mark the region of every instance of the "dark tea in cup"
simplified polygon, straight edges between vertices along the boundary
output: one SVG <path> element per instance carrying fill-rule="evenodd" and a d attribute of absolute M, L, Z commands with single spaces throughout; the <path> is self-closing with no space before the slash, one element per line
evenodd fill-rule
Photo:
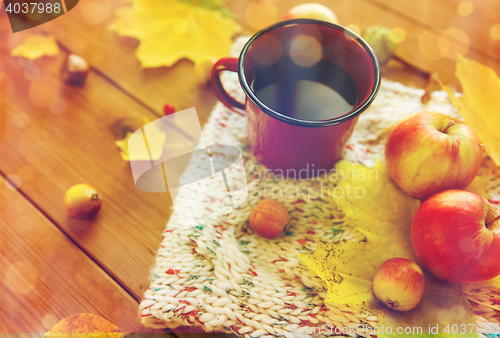
<path fill-rule="evenodd" d="M 356 83 L 349 73 L 340 66 L 325 60 L 321 60 L 309 67 L 298 65 L 290 56 L 284 56 L 272 65 L 263 67 L 258 71 L 251 87 L 260 101 L 273 110 L 294 118 L 305 120 L 326 120 L 338 117 L 352 110 L 358 104 L 358 97 Z"/>

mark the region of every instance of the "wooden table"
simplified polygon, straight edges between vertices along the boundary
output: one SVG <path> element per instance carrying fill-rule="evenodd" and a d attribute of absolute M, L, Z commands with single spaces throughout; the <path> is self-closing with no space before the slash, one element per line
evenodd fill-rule
<path fill-rule="evenodd" d="M 129 163 L 122 160 L 114 142 L 142 126 L 144 116 L 152 120 L 162 116 L 162 106 L 169 101 L 179 110 L 195 106 L 202 122 L 206 120 L 216 101 L 210 89 L 196 84 L 191 61 L 183 60 L 172 67 L 141 70 L 134 53 L 138 43 L 133 39 L 120 37 L 106 28 L 113 19 L 113 9 L 123 5 L 120 1 L 81 0 L 79 5 L 65 16 L 37 28 L 56 36 L 62 51 L 57 57 L 44 57 L 33 62 L 10 56 L 9 51 L 31 32 L 11 33 L 3 9 L 0 20 L 1 84 L 1 257 L 0 332 L 44 333 L 64 317 L 78 312 L 90 312 L 105 317 L 126 332 L 155 332 L 170 336 L 197 336 L 201 334 L 152 330 L 142 327 L 138 318 L 138 305 L 148 285 L 149 271 L 170 213 L 171 197 L 167 194 L 144 193 L 134 187 Z M 407 38 L 397 47 L 397 58 L 382 70 L 385 76 L 415 87 L 424 87 L 429 73 L 435 71 L 444 82 L 455 84 L 453 52 L 460 51 L 500 72 L 500 3 L 496 0 L 471 0 L 473 12 L 464 17 L 458 11 L 460 0 L 317 0 L 334 10 L 342 24 L 358 30 L 377 24 L 404 28 Z M 104 197 L 103 207 L 93 221 L 80 221 L 67 218 L 62 206 L 62 198 L 67 189 L 78 183 L 90 183 L 99 189 Z M 64 58 L 71 51 L 90 61 L 91 70 L 84 87 L 69 87 L 59 80 L 58 73 Z M 241 26 L 253 33 L 245 18 L 245 10 L 250 0 L 227 1 Z M 279 18 L 300 0 L 272 0 L 276 8 L 276 18 L 271 14 L 269 21 Z M 97 19 L 88 17 L 93 10 L 102 11 Z M 51 105 L 56 99 L 63 114 Z M 467 10 L 467 3 L 459 8 Z"/>

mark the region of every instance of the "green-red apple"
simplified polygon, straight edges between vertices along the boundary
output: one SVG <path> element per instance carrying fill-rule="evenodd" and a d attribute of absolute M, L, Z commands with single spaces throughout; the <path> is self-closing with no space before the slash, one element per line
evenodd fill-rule
<path fill-rule="evenodd" d="M 414 251 L 424 267 L 438 277 L 453 282 L 465 283 L 486 281 L 500 275 L 500 211 L 482 197 L 473 193 L 461 190 L 448 190 L 436 194 L 427 199 L 418 210 L 412 222 L 411 231 L 411 238 Z"/>
<path fill-rule="evenodd" d="M 312 19 L 321 20 L 338 24 L 339 23 L 337 17 L 330 9 L 323 5 L 316 3 L 303 3 L 305 4 L 300 4 L 292 8 L 287 12 L 283 18 L 283 20 L 287 20 L 301 18 L 305 18 Z"/>
<path fill-rule="evenodd" d="M 449 189 L 462 189 L 466 187 L 472 182 L 480 167 L 482 158 L 482 152 L 480 141 L 473 129 L 464 122 L 439 113 L 424 111 L 407 117 L 399 122 L 393 129 L 388 138 L 385 155 L 388 171 L 392 179 L 403 191 L 417 198 L 424 199 L 437 192 Z"/>

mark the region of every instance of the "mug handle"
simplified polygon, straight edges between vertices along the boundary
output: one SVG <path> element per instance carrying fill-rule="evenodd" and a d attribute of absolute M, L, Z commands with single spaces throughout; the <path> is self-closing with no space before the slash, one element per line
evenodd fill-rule
<path fill-rule="evenodd" d="M 237 72 L 238 68 L 238 59 L 234 57 L 224 57 L 217 61 L 214 65 L 211 72 L 211 85 L 214 93 L 218 100 L 220 100 L 223 104 L 234 112 L 244 116 L 245 114 L 245 104 L 237 101 L 226 92 L 222 84 L 220 77 L 220 72 L 224 71 L 228 71 Z"/>

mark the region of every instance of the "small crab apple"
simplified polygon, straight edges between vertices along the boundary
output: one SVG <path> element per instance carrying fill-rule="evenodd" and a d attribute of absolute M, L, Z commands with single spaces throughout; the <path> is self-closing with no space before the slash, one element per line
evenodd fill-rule
<path fill-rule="evenodd" d="M 288 212 L 285 206 L 279 201 L 272 199 L 267 199 L 259 202 L 252 212 L 249 221 L 250 226 L 259 236 L 270 239 L 276 238 L 282 231 L 285 227 L 288 221 Z"/>
<path fill-rule="evenodd" d="M 424 290 L 424 277 L 421 268 L 415 263 L 409 259 L 396 257 L 388 260 L 383 263 L 377 271 L 374 277 L 373 284 L 373 292 L 378 299 L 391 309 L 398 311 L 408 311 L 416 307 L 421 300 Z"/>
<path fill-rule="evenodd" d="M 287 12 L 283 18 L 283 20 L 287 20 L 301 18 L 314 19 L 321 20 L 337 24 L 339 23 L 336 15 L 328 8 L 323 5 L 316 3 L 305 3 L 296 6 L 292 8 Z"/>
<path fill-rule="evenodd" d="M 77 184 L 69 189 L 64 196 L 63 205 L 69 217 L 80 219 L 85 219 L 94 217 L 101 207 L 102 198 L 96 189 L 89 185 L 85 184 Z"/>

